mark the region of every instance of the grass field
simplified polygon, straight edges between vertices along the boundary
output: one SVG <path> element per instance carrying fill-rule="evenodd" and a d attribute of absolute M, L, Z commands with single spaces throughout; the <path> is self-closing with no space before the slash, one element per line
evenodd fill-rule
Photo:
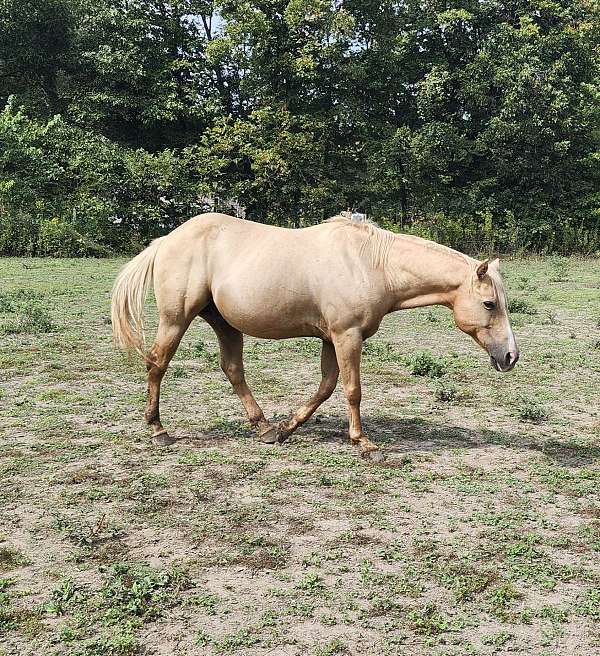
<path fill-rule="evenodd" d="M 363 373 L 363 415 L 369 436 L 383 446 L 388 459 L 379 465 L 360 460 L 345 439 L 345 405 L 340 389 L 284 447 L 260 445 L 244 421 L 241 405 L 217 365 L 216 340 L 203 322 L 192 325 L 165 379 L 162 407 L 163 423 L 180 441 L 171 448 L 153 447 L 143 420 L 145 370 L 112 350 L 108 315 L 111 285 L 121 260 L 0 260 L 0 370 L 1 374 L 0 501 L 0 654 L 100 656 L 218 654 L 279 655 L 475 655 L 586 656 L 600 653 L 600 262 L 576 259 L 526 259 L 503 264 L 522 358 L 513 372 L 502 376 L 491 369 L 486 355 L 452 326 L 450 313 L 440 307 L 391 315 L 365 349 Z M 245 356 L 248 379 L 267 416 L 283 416 L 316 388 L 319 375 L 319 343 L 309 340 L 270 342 L 248 339 Z M 156 324 L 149 302 L 149 324 Z"/>

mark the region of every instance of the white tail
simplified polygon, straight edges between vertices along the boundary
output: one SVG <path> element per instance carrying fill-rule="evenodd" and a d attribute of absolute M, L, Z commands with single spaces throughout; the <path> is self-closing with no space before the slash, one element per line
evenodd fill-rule
<path fill-rule="evenodd" d="M 129 262 L 120 272 L 113 286 L 111 314 L 114 345 L 129 352 L 134 351 L 145 357 L 145 345 L 144 322 L 143 314 L 147 291 L 153 279 L 154 262 L 160 239 L 156 239 L 148 247 Z"/>

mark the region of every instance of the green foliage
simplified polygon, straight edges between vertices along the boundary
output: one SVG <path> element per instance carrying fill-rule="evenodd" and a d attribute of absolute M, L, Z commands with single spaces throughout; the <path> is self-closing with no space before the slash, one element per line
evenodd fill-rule
<path fill-rule="evenodd" d="M 44 609 L 46 612 L 57 616 L 64 615 L 70 604 L 78 600 L 78 588 L 71 579 L 65 579 L 52 591 L 50 600 L 44 605 Z"/>
<path fill-rule="evenodd" d="M 73 656 L 134 656 L 141 653 L 141 646 L 130 632 L 124 632 L 114 633 L 109 637 L 95 638 L 81 641 L 72 652 Z"/>
<path fill-rule="evenodd" d="M 521 420 L 539 423 L 548 419 L 549 417 L 549 412 L 542 404 L 532 399 L 526 399 L 519 405 L 519 416 Z"/>
<path fill-rule="evenodd" d="M 75 0 L 4 0 L 0 5 L 0 109 L 0 254 L 105 255 L 112 251 L 133 250 L 201 210 L 208 195 L 225 211 L 237 200 L 251 219 L 287 226 L 309 225 L 348 207 L 360 207 L 386 226 L 429 237 L 466 251 L 520 250 L 597 252 L 600 248 L 600 228 L 598 204 L 600 114 L 597 49 L 598 13 L 583 0 L 566 3 L 471 4 L 437 11 L 426 3 L 373 3 L 284 0 L 210 3 L 200 0 L 160 3 Z"/>
<path fill-rule="evenodd" d="M 110 606 L 108 614 L 115 620 L 130 616 L 158 616 L 163 609 L 173 604 L 177 597 L 178 592 L 187 588 L 190 584 L 188 577 L 182 572 L 176 569 L 168 570 L 158 570 L 142 565 L 131 565 L 124 563 L 111 566 L 106 571 L 102 595 Z"/>
<path fill-rule="evenodd" d="M 433 355 L 428 351 L 423 351 L 416 354 L 409 359 L 408 362 L 409 369 L 412 375 L 434 378 L 439 378 L 445 374 L 448 366 L 446 361 Z"/>
<path fill-rule="evenodd" d="M 454 382 L 441 380 L 435 385 L 434 395 L 437 401 L 452 403 L 456 403 L 464 398 L 464 392 Z"/>
<path fill-rule="evenodd" d="M 508 300 L 508 309 L 510 313 L 523 314 L 532 316 L 537 314 L 537 309 L 531 302 L 524 298 L 515 297 Z"/>
<path fill-rule="evenodd" d="M 17 290 L 0 293 L 0 315 L 9 315 L 7 320 L 0 322 L 0 334 L 39 333 L 46 333 L 54 331 L 57 327 L 53 319 L 44 305 L 44 297 L 33 289 L 22 288 Z"/>

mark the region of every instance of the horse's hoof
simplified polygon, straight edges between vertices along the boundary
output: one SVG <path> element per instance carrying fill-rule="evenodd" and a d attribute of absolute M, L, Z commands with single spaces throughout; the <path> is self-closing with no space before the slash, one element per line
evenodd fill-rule
<path fill-rule="evenodd" d="M 170 446 L 176 442 L 176 438 L 170 436 L 167 431 L 166 431 L 153 435 L 152 439 L 154 444 L 158 446 Z"/>
<path fill-rule="evenodd" d="M 365 459 L 375 463 L 382 463 L 385 459 L 384 455 L 381 450 L 377 449 L 371 450 L 361 452 L 361 456 Z"/>
<path fill-rule="evenodd" d="M 279 440 L 279 432 L 276 427 L 272 427 L 259 435 L 260 441 L 266 444 L 276 444 Z"/>

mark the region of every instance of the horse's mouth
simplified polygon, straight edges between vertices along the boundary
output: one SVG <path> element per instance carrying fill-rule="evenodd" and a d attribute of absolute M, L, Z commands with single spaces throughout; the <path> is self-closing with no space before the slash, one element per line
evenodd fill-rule
<path fill-rule="evenodd" d="M 516 360 L 513 361 L 508 365 L 501 366 L 494 356 L 490 356 L 490 361 L 494 369 L 499 372 L 504 373 L 511 371 L 514 367 L 516 363 Z"/>

